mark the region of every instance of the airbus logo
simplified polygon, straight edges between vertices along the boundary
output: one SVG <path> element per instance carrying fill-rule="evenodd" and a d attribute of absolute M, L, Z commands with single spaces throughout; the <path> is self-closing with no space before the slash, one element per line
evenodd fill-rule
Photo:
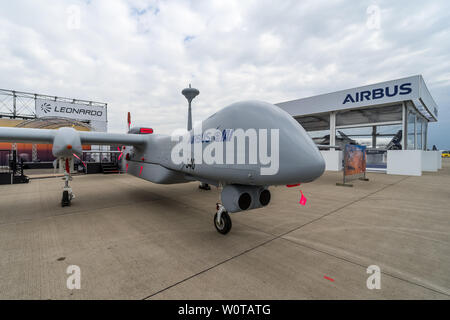
<path fill-rule="evenodd" d="M 412 92 L 411 83 L 404 83 L 400 85 L 396 85 L 393 87 L 389 87 L 379 88 L 357 92 L 353 95 L 351 94 L 347 94 L 343 102 L 343 104 L 350 102 L 352 103 L 365 101 L 370 100 L 380 99 L 386 97 L 393 97 L 397 95 L 397 94 L 402 95 L 406 95 Z"/>
<path fill-rule="evenodd" d="M 47 113 L 51 111 L 51 107 L 49 103 L 43 103 L 41 106 L 41 110 L 45 113 Z"/>

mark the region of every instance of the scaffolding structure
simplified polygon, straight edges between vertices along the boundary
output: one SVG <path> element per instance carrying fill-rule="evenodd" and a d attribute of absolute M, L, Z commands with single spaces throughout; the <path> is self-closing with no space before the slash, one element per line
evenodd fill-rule
<path fill-rule="evenodd" d="M 106 113 L 107 107 L 107 103 L 85 100 L 62 97 L 53 96 L 42 94 L 33 93 L 4 89 L 0 89 L 0 118 L 23 119 L 35 119 L 36 117 L 35 107 L 36 99 L 45 99 L 69 103 L 74 103 L 82 105 L 103 107 Z"/>
<path fill-rule="evenodd" d="M 6 118 L 20 120 L 25 120 L 17 125 L 17 127 L 55 129 L 66 126 L 69 127 L 74 125 L 90 130 L 94 129 L 90 120 L 78 120 L 71 118 L 48 116 L 50 117 L 38 117 L 36 113 L 36 99 L 43 99 L 58 102 L 71 103 L 83 106 L 93 106 L 102 108 L 107 115 L 107 103 L 87 100 L 77 99 L 62 97 L 4 89 L 0 89 L 0 118 Z M 32 152 L 31 157 L 33 162 L 38 161 L 37 148 L 37 144 L 32 144 Z M 12 142 L 12 151 L 17 150 L 17 144 Z M 105 122 L 105 129 L 107 125 L 107 119 Z"/>

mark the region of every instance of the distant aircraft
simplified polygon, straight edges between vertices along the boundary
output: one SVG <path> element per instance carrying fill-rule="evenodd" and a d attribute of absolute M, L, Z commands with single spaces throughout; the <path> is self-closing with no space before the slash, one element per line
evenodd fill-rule
<path fill-rule="evenodd" d="M 65 127 L 55 130 L 20 128 L 0 128 L 0 141 L 9 142 L 40 143 L 53 144 L 53 155 L 65 163 L 66 169 L 62 201 L 63 206 L 70 205 L 73 195 L 68 183 L 71 179 L 69 165 L 74 156 L 81 157 L 83 144 L 106 145 L 117 144 L 122 145 L 123 155 L 121 159 L 124 171 L 135 176 L 155 183 L 170 184 L 198 181 L 222 188 L 221 195 L 221 203 L 217 203 L 214 223 L 218 232 L 225 234 L 230 231 L 232 224 L 228 212 L 235 212 L 253 209 L 268 205 L 271 197 L 268 187 L 272 185 L 291 185 L 312 181 L 321 176 L 325 168 L 325 162 L 317 147 L 300 124 L 283 110 L 271 104 L 257 101 L 237 102 L 222 109 L 202 122 L 200 128 L 213 129 L 222 136 L 205 137 L 204 130 L 199 131 L 200 135 L 196 132 L 196 128 L 186 133 L 183 138 L 186 143 L 182 144 L 178 138 L 169 135 L 153 134 L 152 128 L 131 128 L 127 134 L 76 131 L 72 128 Z M 227 159 L 226 163 L 210 163 L 199 161 L 199 157 L 213 149 L 212 156 L 216 157 L 220 154 L 219 149 L 212 148 L 214 143 L 223 142 L 225 146 L 230 142 L 238 140 L 238 133 L 249 133 L 243 144 L 223 149 L 223 158 Z M 174 156 L 180 156 L 173 149 L 181 146 L 192 146 L 185 162 L 179 163 L 174 160 Z M 273 162 L 277 161 L 275 171 L 268 173 L 268 160 L 261 157 L 263 148 L 261 141 L 268 143 L 267 153 Z M 251 143 L 251 129 L 260 134 L 258 145 Z M 253 147 L 258 152 L 259 160 L 255 162 L 250 151 Z M 245 159 L 245 163 L 239 160 L 235 163 L 228 163 L 228 156 L 234 159 Z M 260 133 L 270 132 L 266 138 Z"/>
<path fill-rule="evenodd" d="M 337 131 L 339 135 L 336 135 L 335 140 L 335 146 L 337 146 L 342 150 L 343 150 L 346 144 L 357 144 L 357 142 L 339 130 L 337 130 Z M 313 137 L 313 141 L 322 149 L 323 148 L 329 148 L 328 146 L 330 143 L 330 135 L 328 134 L 322 137 L 314 138 Z"/>
<path fill-rule="evenodd" d="M 402 130 L 399 130 L 392 138 L 386 137 L 381 137 L 377 136 L 376 143 L 376 149 L 395 150 L 401 150 L 402 148 L 401 144 L 402 134 Z M 358 137 L 357 141 L 351 138 L 340 130 L 337 130 L 336 141 L 335 146 L 343 150 L 346 144 L 357 144 L 369 147 L 373 146 L 372 145 L 372 138 Z M 314 138 L 313 137 L 313 141 L 318 145 L 319 149 L 329 149 L 330 139 L 330 135 L 328 134 L 322 137 Z"/>

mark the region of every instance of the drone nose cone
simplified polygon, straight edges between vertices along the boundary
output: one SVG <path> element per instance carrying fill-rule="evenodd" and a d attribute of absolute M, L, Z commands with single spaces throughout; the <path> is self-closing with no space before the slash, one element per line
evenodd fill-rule
<path fill-rule="evenodd" d="M 318 178 L 324 173 L 325 169 L 325 163 L 324 159 L 322 155 L 316 146 L 314 145 L 315 146 L 311 146 L 308 156 L 308 160 L 307 161 L 309 162 L 308 166 L 310 169 L 308 173 L 308 180 L 303 182 L 311 181 L 314 180 Z"/>
<path fill-rule="evenodd" d="M 313 141 L 305 131 L 297 127 L 296 133 L 293 137 L 293 141 L 289 145 L 289 152 L 288 150 L 289 157 L 285 163 L 292 163 L 287 173 L 289 174 L 289 180 L 296 179 L 290 182 L 295 183 L 310 182 L 320 177 L 323 173 L 325 169 L 325 162 L 322 155 Z"/>
<path fill-rule="evenodd" d="M 323 157 L 316 145 L 306 132 L 306 131 L 302 130 L 302 135 L 303 139 L 301 139 L 305 156 L 304 155 L 304 160 L 308 169 L 305 173 L 304 177 L 303 182 L 307 182 L 312 181 L 318 178 L 322 175 L 325 170 L 325 162 Z"/>
<path fill-rule="evenodd" d="M 64 127 L 58 129 L 53 142 L 53 146 L 52 150 L 55 157 L 70 157 L 74 154 L 81 155 L 82 151 L 81 141 L 78 133 L 72 128 L 68 128 Z"/>

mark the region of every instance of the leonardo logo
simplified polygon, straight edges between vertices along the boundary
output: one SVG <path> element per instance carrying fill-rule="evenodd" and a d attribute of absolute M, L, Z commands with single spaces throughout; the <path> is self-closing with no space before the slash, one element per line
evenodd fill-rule
<path fill-rule="evenodd" d="M 43 103 L 41 106 L 41 110 L 45 113 L 47 113 L 51 111 L 51 107 L 49 103 Z"/>

